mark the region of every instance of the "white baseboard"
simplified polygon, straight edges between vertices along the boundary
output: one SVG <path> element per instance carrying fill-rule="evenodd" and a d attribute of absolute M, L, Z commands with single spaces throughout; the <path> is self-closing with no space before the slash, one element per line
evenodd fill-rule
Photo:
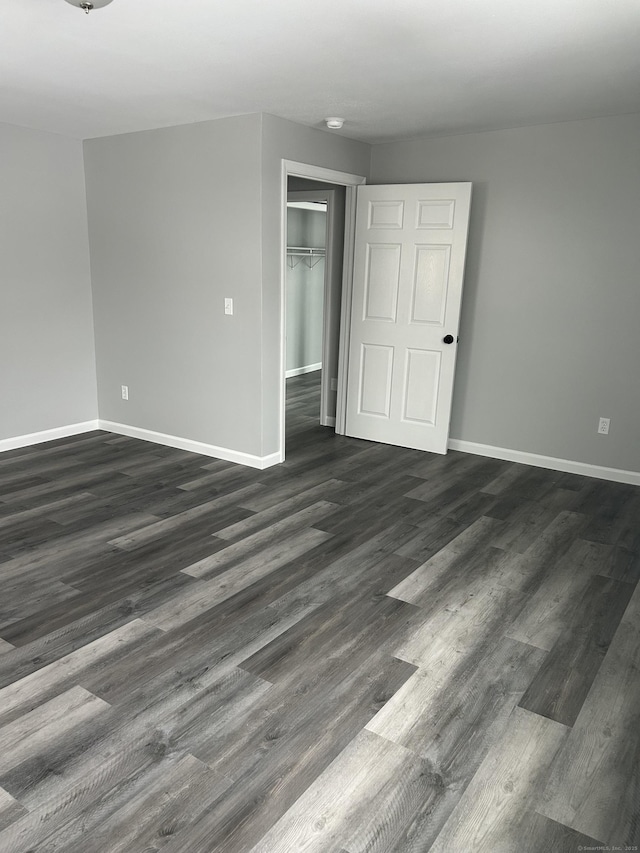
<path fill-rule="evenodd" d="M 449 449 L 505 460 L 553 470 L 633 485 L 640 485 L 640 472 L 635 472 L 600 466 L 504 448 L 497 447 L 456 439 L 450 439 L 448 443 Z"/>
<path fill-rule="evenodd" d="M 90 431 L 100 429 L 98 420 L 84 422 L 73 424 L 33 433 L 0 440 L 0 453 L 72 436 L 84 433 Z"/>
<path fill-rule="evenodd" d="M 0 453 L 72 436 L 99 429 L 236 463 L 263 470 L 283 461 L 281 452 L 277 452 L 262 457 L 196 441 L 104 420 L 93 420 L 0 440 Z M 600 466 L 456 439 L 450 439 L 448 443 L 449 449 L 570 473 L 633 485 L 640 485 L 640 472 L 636 472 Z M 327 418 L 334 423 L 326 425 L 335 425 L 335 418 Z"/>
<path fill-rule="evenodd" d="M 335 427 L 336 423 L 336 418 L 332 416 L 328 416 L 322 421 L 321 422 L 321 426 Z"/>
<path fill-rule="evenodd" d="M 262 470 L 283 461 L 279 452 L 262 457 L 189 439 L 104 420 L 98 420 L 99 428 L 113 433 L 139 439 L 228 461 Z"/>
<path fill-rule="evenodd" d="M 285 375 L 287 379 L 288 378 L 316 371 L 322 368 L 322 362 L 308 365 L 298 368 L 287 370 Z"/>

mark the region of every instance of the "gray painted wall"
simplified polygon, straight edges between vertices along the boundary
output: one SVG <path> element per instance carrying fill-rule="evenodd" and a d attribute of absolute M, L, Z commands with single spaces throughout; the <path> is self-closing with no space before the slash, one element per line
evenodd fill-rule
<path fill-rule="evenodd" d="M 55 135 L 0 124 L 0 365 L 0 440 L 97 419 L 97 406 L 85 192 L 81 143 Z"/>
<path fill-rule="evenodd" d="M 298 369 L 322 362 L 323 309 L 325 278 L 325 258 L 308 260 L 294 258 L 295 266 L 287 266 L 286 319 L 286 370 Z M 326 238 L 326 212 L 288 207 L 287 215 L 287 245 L 299 247 L 324 247 Z"/>
<path fill-rule="evenodd" d="M 453 438 L 629 470 L 640 471 L 640 401 L 635 374 L 640 363 L 640 290 L 638 286 L 640 197 L 640 116 L 623 117 L 373 146 L 370 177 L 376 182 L 472 180 L 474 195 L 452 428 Z M 281 158 L 369 176 L 371 149 L 366 145 L 269 116 L 252 115 L 85 142 L 100 417 L 257 455 L 275 453 L 279 444 L 280 359 Z M 2 360 L 0 439 L 90 420 L 97 415 L 81 144 L 64 138 L 0 125 L 0 173 L 2 177 L 0 356 Z M 595 434 L 599 415 L 612 418 L 609 438 Z M 235 298 L 236 315 L 224 317 L 223 297 Z M 120 400 L 120 384 L 130 385 L 130 402 Z"/>
<path fill-rule="evenodd" d="M 262 115 L 262 246 L 263 320 L 262 333 L 263 455 L 278 451 L 280 440 L 280 395 L 282 380 L 280 365 L 281 281 L 280 274 L 282 236 L 281 232 L 282 176 L 282 158 L 367 177 L 369 173 L 371 150 L 370 146 L 328 132 L 306 127 L 269 115 Z"/>
<path fill-rule="evenodd" d="M 85 146 L 100 415 L 103 419 L 260 456 L 261 452 L 261 190 L 260 115 L 252 115 L 87 141 Z M 224 297 L 234 298 L 235 315 L 224 316 Z M 129 385 L 129 402 L 121 400 L 121 384 Z"/>
<path fill-rule="evenodd" d="M 249 115 L 196 124 L 85 141 L 85 157 L 95 321 L 99 408 L 102 419 L 259 456 L 277 452 L 279 443 L 280 355 L 280 265 L 283 241 L 281 230 L 281 161 L 283 157 L 350 172 L 367 173 L 370 156 L 369 146 L 268 116 Z M 235 298 L 235 315 L 227 318 L 222 311 L 225 296 Z M 129 385 L 129 401 L 121 400 L 121 384 Z"/>
<path fill-rule="evenodd" d="M 423 139 L 373 146 L 372 183 L 470 181 L 474 183 L 470 236 L 451 433 L 453 438 L 640 472 L 640 397 L 637 378 L 640 367 L 640 238 L 640 116 L 635 115 L 434 139 Z M 599 415 L 612 418 L 608 438 L 596 433 Z"/>

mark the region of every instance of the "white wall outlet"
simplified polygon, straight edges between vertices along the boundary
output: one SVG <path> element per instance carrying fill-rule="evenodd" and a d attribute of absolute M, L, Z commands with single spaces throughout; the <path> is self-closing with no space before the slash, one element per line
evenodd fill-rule
<path fill-rule="evenodd" d="M 598 433 L 605 435 L 609 433 L 610 419 L 602 417 L 599 420 L 598 429 Z"/>
<path fill-rule="evenodd" d="M 330 390 L 333 391 L 337 391 L 337 378 L 331 378 L 330 383 Z"/>
<path fill-rule="evenodd" d="M 122 385 L 121 388 L 121 395 L 123 400 L 128 400 L 129 398 L 129 390 L 127 385 Z"/>
<path fill-rule="evenodd" d="M 225 315 L 233 315 L 234 311 L 233 306 L 233 299 L 228 297 L 224 299 L 224 311 Z"/>

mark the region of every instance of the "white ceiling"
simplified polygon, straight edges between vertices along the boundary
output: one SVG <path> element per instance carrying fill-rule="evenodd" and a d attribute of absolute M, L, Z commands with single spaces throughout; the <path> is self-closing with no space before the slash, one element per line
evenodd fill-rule
<path fill-rule="evenodd" d="M 640 111 L 640 0 L 118 0 L 87 15 L 62 0 L 0 0 L 0 121 L 85 138 L 199 121 L 243 113 L 265 112 L 319 128 L 325 116 L 338 115 L 347 119 L 340 134 L 371 142 L 410 137 L 509 127 Z"/>

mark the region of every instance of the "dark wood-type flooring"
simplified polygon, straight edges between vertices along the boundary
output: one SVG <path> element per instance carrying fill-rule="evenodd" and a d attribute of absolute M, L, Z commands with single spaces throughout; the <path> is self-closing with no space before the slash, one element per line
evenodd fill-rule
<path fill-rule="evenodd" d="M 338 437 L 317 425 L 317 375 L 289 381 L 287 462 L 263 472 L 99 431 L 0 456 L 0 852 L 5 853 L 149 853 L 298 853 L 570 851 L 606 844 L 640 845 L 640 489 L 456 452 L 439 456 Z"/>

